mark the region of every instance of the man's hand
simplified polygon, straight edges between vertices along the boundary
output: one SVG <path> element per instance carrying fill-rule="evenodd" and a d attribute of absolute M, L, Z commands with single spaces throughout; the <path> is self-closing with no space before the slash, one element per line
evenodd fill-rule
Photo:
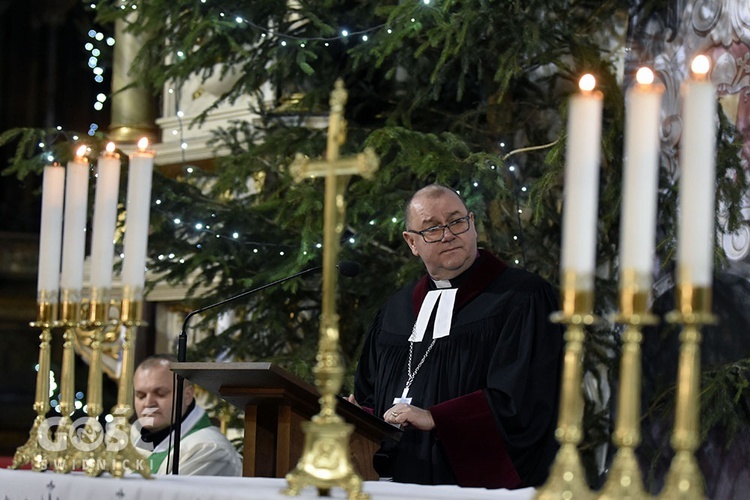
<path fill-rule="evenodd" d="M 420 430 L 427 431 L 434 429 L 435 425 L 432 415 L 429 411 L 408 404 L 398 403 L 384 413 L 383 418 L 388 423 L 401 426 L 404 428 L 412 427 Z"/>
<path fill-rule="evenodd" d="M 354 395 L 352 394 L 351 394 L 346 398 L 348 402 L 353 404 L 361 408 L 361 407 L 357 401 L 356 400 Z"/>

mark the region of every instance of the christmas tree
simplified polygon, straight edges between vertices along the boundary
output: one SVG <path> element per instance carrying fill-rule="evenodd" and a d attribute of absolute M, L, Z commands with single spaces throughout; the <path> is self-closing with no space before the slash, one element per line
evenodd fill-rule
<path fill-rule="evenodd" d="M 354 280 L 339 279 L 340 348 L 351 374 L 374 312 L 395 289 L 423 273 L 422 265 L 410 255 L 402 240 L 404 202 L 415 189 L 436 181 L 459 191 L 476 217 L 482 245 L 512 264 L 534 271 L 558 284 L 566 101 L 583 73 L 593 73 L 605 98 L 598 231 L 596 313 L 603 318 L 615 311 L 624 109 L 623 89 L 633 75 L 622 73 L 623 47 L 634 45 L 628 19 L 650 14 L 655 5 L 619 0 L 438 1 L 360 2 L 342 0 L 234 1 L 155 0 L 147 2 L 93 4 L 102 24 L 126 17 L 129 31 L 147 39 L 134 69 L 157 94 L 166 82 L 177 88 L 195 73 L 210 78 L 214 72 L 235 72 L 234 84 L 215 104 L 235 102 L 241 96 L 258 96 L 248 116 L 260 117 L 217 130 L 212 144 L 219 150 L 212 169 L 193 169 L 176 177 L 155 177 L 149 245 L 150 269 L 168 281 L 211 290 L 192 300 L 194 308 L 320 264 L 323 227 L 323 179 L 295 183 L 288 169 L 297 152 L 316 159 L 325 149 L 325 129 L 307 127 L 310 118 L 324 116 L 335 79 L 342 78 L 349 93 L 347 109 L 348 137 L 341 154 L 353 154 L 371 146 L 382 161 L 373 179 L 352 177 L 347 187 L 347 216 L 341 258 L 361 263 L 365 270 Z M 189 359 L 271 360 L 309 379 L 317 350 L 321 281 L 313 274 L 251 296 L 233 309 L 235 321 L 226 330 L 206 336 L 189 355 Z M 615 324 L 601 323 L 588 334 L 585 367 L 597 382 L 589 385 L 584 448 L 590 483 L 599 484 L 601 444 L 609 442 L 612 414 L 602 387 L 616 385 L 619 341 Z M 717 166 L 717 197 L 726 209 L 723 230 L 732 231 L 738 222 L 745 177 L 727 174 L 740 171 L 733 129 L 722 119 Z M 664 171 L 660 182 L 659 255 L 664 270 L 674 261 L 677 189 L 672 176 Z M 31 153 L 41 131 L 6 132 L 0 144 L 21 136 L 13 170 L 21 177 L 37 170 L 42 162 Z M 746 398 L 746 369 L 735 378 L 708 373 L 720 393 Z M 724 410 L 707 422 L 730 419 L 735 428 L 749 416 Z M 275 93 L 272 103 L 263 95 L 269 81 Z"/>

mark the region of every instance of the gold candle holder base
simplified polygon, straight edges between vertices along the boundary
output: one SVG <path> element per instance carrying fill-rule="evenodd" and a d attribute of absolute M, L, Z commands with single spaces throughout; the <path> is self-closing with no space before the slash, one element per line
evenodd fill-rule
<path fill-rule="evenodd" d="M 115 415 L 114 422 L 108 426 L 106 450 L 103 462 L 102 472 L 109 472 L 113 477 L 122 478 L 127 470 L 136 472 L 146 479 L 151 479 L 151 471 L 148 459 L 138 452 L 130 439 L 132 427 L 129 420 L 133 413 L 131 409 L 112 409 Z"/>
<path fill-rule="evenodd" d="M 692 450 L 682 450 L 677 452 L 672 461 L 665 482 L 665 486 L 658 498 L 666 500 L 698 500 L 706 498 L 705 492 L 704 479 L 696 460 Z"/>
<path fill-rule="evenodd" d="M 29 324 L 30 326 L 43 329 L 40 335 L 39 359 L 36 383 L 35 402 L 33 407 L 37 414 L 29 434 L 28 442 L 16 449 L 10 469 L 17 469 L 30 463 L 33 471 L 43 471 L 48 468 L 51 455 L 50 450 L 44 447 L 42 443 L 49 441 L 45 434 L 48 429 L 46 421 L 46 415 L 49 410 L 50 348 L 50 342 L 52 338 L 51 328 L 58 325 L 57 319 L 58 305 L 56 301 L 49 301 L 45 298 L 52 295 L 42 290 L 38 307 L 38 320 Z"/>
<path fill-rule="evenodd" d="M 578 500 L 594 500 L 594 494 L 589 488 L 585 480 L 585 475 L 576 443 L 563 443 L 557 453 L 547 481 L 535 494 L 534 498 L 538 500 L 567 500 L 571 499 Z"/>
<path fill-rule="evenodd" d="M 583 435 L 583 413 L 582 374 L 585 333 L 585 326 L 593 324 L 597 319 L 591 312 L 593 305 L 593 289 L 578 289 L 581 279 L 571 272 L 564 273 L 562 301 L 563 310 L 551 315 L 551 321 L 567 325 L 565 336 L 565 345 L 559 418 L 555 435 L 561 446 L 552 465 L 548 479 L 542 487 L 535 492 L 534 498 L 538 500 L 571 499 L 588 499 L 594 497 L 586 481 L 577 446 L 581 442 Z"/>
<path fill-rule="evenodd" d="M 621 447 L 617 452 L 610 468 L 605 485 L 599 497 L 600 500 L 646 500 L 653 497 L 644 491 L 640 467 L 636 458 L 633 447 Z"/>
<path fill-rule="evenodd" d="M 321 337 L 321 350 L 315 370 L 316 384 L 322 394 L 320 398 L 321 411 L 309 421 L 302 424 L 305 436 L 305 440 L 301 457 L 295 469 L 286 475 L 288 486 L 281 494 L 296 496 L 307 486 L 317 486 L 319 496 L 329 496 L 329 492 L 332 487 L 339 487 L 347 491 L 349 500 L 368 500 L 370 496 L 362 492 L 362 479 L 354 469 L 350 459 L 349 442 L 353 426 L 344 422 L 335 412 L 336 400 L 335 395 L 340 390 L 343 379 L 343 369 L 340 364 L 340 357 L 335 349 L 338 332 L 333 328 L 323 328 L 326 334 Z"/>

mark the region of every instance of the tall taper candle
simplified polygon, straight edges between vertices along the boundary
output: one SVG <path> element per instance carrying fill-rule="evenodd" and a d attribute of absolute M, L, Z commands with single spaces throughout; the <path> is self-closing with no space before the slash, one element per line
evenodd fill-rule
<path fill-rule="evenodd" d="M 82 288 L 83 276 L 83 266 L 85 254 L 87 208 L 88 194 L 89 166 L 85 153 L 87 149 L 85 145 L 77 149 L 75 158 L 66 165 L 66 180 L 62 264 L 60 286 L 63 290 L 67 290 L 79 294 Z"/>
<path fill-rule="evenodd" d="M 57 164 L 44 167 L 42 198 L 41 225 L 39 247 L 38 278 L 37 289 L 38 299 L 45 302 L 57 303 L 59 290 L 62 234 L 63 207 L 65 180 L 65 169 Z M 41 297 L 42 291 L 46 297 Z"/>
<path fill-rule="evenodd" d="M 596 236 L 601 138 L 602 104 L 603 98 L 602 93 L 594 90 L 596 81 L 592 75 L 588 74 L 582 77 L 579 83 L 581 92 L 571 97 L 569 111 L 567 133 L 564 196 L 563 230 L 561 264 L 562 275 L 571 272 L 585 281 L 576 285 L 579 290 L 593 290 L 593 278 L 595 266 Z"/>
<path fill-rule="evenodd" d="M 659 126 L 662 89 L 653 85 L 654 76 L 650 68 L 639 68 L 636 77 L 636 84 L 628 90 L 626 98 L 626 114 L 623 200 L 621 214 L 620 239 L 620 271 L 633 271 L 644 280 L 637 284 L 647 289 L 651 286 L 655 235 L 660 140 Z"/>
<path fill-rule="evenodd" d="M 138 150 L 129 156 L 129 172 L 126 209 L 127 210 L 124 243 L 124 256 L 122 276 L 124 287 L 128 287 L 138 295 L 134 299 L 141 300 L 145 279 L 145 267 L 149 226 L 150 202 L 154 156 L 154 151 L 147 151 L 148 143 L 147 139 L 143 138 L 138 142 Z"/>
<path fill-rule="evenodd" d="M 103 290 L 111 288 L 114 253 L 114 236 L 116 224 L 121 161 L 115 150 L 115 144 L 111 142 L 107 144 L 106 150 L 99 158 L 97 162 L 97 176 L 93 223 L 91 257 L 91 287 Z"/>
<path fill-rule="evenodd" d="M 683 130 L 680 149 L 680 163 L 678 249 L 678 283 L 702 287 L 711 287 L 713 267 L 715 200 L 716 90 L 707 77 L 711 61 L 705 56 L 701 55 L 694 59 L 692 65 L 693 77 L 686 82 L 684 90 L 683 111 Z"/>

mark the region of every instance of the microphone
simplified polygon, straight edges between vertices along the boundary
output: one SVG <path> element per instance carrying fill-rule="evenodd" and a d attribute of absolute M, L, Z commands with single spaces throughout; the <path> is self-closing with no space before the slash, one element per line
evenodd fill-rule
<path fill-rule="evenodd" d="M 321 270 L 323 266 L 315 266 L 258 287 L 244 291 L 238 294 L 190 312 L 185 317 L 178 340 L 177 362 L 186 362 L 187 336 L 187 326 L 192 317 L 208 310 L 213 309 L 276 285 L 293 279 L 306 274 Z M 176 388 L 173 399 L 174 403 L 172 410 L 172 420 L 175 438 L 173 450 L 174 463 L 172 469 L 172 475 L 179 475 L 179 464 L 181 432 L 184 378 L 178 373 L 177 377 Z M 341 275 L 347 277 L 354 277 L 358 275 L 361 269 L 358 263 L 351 261 L 339 261 L 336 267 Z"/>

